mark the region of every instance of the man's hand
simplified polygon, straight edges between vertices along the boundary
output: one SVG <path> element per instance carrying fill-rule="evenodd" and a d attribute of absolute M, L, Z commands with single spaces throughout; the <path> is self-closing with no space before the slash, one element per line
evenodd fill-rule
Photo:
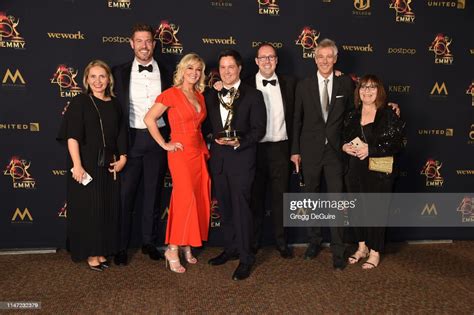
<path fill-rule="evenodd" d="M 299 173 L 301 161 L 301 155 L 299 154 L 294 154 L 292 155 L 291 155 L 290 159 L 295 165 L 296 173 Z"/>
<path fill-rule="evenodd" d="M 400 117 L 400 109 L 398 104 L 397 103 L 389 102 L 388 103 L 388 107 L 389 105 L 392 109 L 393 110 L 394 110 L 397 116 Z"/>
<path fill-rule="evenodd" d="M 238 139 L 236 140 L 231 140 L 215 139 L 215 142 L 219 144 L 220 145 L 226 145 L 231 146 L 235 148 L 238 148 L 240 145 L 240 143 Z"/>

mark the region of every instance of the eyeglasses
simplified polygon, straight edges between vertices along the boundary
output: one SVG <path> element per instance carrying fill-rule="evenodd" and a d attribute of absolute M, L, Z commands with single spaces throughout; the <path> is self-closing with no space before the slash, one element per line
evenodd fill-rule
<path fill-rule="evenodd" d="M 361 85 L 360 88 L 360 90 L 368 90 L 373 91 L 377 89 L 377 85 Z"/>
<path fill-rule="evenodd" d="M 272 55 L 268 56 L 261 56 L 256 58 L 260 61 L 273 61 L 271 62 L 275 61 L 276 57 L 275 55 Z"/>

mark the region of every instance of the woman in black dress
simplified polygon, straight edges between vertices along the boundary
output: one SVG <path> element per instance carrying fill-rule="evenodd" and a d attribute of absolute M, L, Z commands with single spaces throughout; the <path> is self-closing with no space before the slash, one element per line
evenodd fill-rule
<path fill-rule="evenodd" d="M 369 170 L 369 158 L 392 156 L 402 149 L 402 135 L 404 124 L 390 107 L 385 104 L 386 98 L 386 93 L 382 83 L 375 75 L 366 75 L 360 79 L 355 91 L 355 100 L 356 108 L 346 116 L 344 128 L 344 144 L 342 149 L 349 157 L 349 168 L 345 178 L 347 191 L 357 193 L 392 193 L 394 173 L 385 173 Z M 363 269 L 371 269 L 377 267 L 380 261 L 380 253 L 384 248 L 385 229 L 378 221 L 378 226 L 367 227 L 355 226 L 354 230 L 358 243 L 358 249 L 349 259 L 349 264 L 354 264 L 362 259 L 369 257 L 362 266 Z M 382 220 L 386 217 L 387 209 L 377 209 L 378 211 L 363 209 L 354 215 L 377 217 Z M 383 195 L 377 195 L 385 197 L 379 200 L 388 206 L 389 200 Z M 363 222 L 364 218 L 358 217 L 356 221 Z M 357 137 L 362 141 L 355 141 Z"/>
<path fill-rule="evenodd" d="M 86 259 L 91 270 L 102 271 L 108 267 L 108 263 L 105 257 L 118 251 L 120 197 L 119 193 L 120 189 L 118 174 L 126 164 L 126 131 L 119 103 L 113 97 L 113 79 L 109 66 L 101 60 L 94 60 L 88 64 L 84 71 L 83 82 L 86 92 L 73 98 L 64 116 L 57 140 L 67 141 L 68 153 L 68 167 L 72 176 L 68 177 L 67 188 L 67 198 L 68 212 L 67 231 L 69 247 L 73 261 L 80 261 Z M 93 179 L 86 185 L 88 175 Z"/>

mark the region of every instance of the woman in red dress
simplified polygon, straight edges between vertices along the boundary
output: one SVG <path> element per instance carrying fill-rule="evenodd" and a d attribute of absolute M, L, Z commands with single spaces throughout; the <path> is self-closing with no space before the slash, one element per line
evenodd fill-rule
<path fill-rule="evenodd" d="M 144 120 L 150 133 L 158 144 L 168 151 L 168 163 L 172 178 L 173 186 L 169 210 L 165 243 L 169 244 L 165 254 L 165 258 L 173 272 L 182 273 L 187 270 L 181 265 L 179 258 L 179 247 L 183 250 L 186 261 L 191 264 L 197 263 L 197 259 L 192 255 L 190 246 L 197 247 L 202 246 L 202 240 L 207 241 L 210 215 L 210 180 L 206 163 L 209 153 L 201 132 L 201 125 L 206 116 L 206 108 L 203 95 L 201 94 L 204 89 L 205 67 L 204 61 L 197 54 L 191 53 L 184 56 L 177 66 L 173 80 L 174 86 L 168 89 L 158 96 L 153 106 L 148 112 Z M 171 132 L 171 141 L 167 142 L 160 133 L 156 121 L 164 114 L 167 109 Z"/>

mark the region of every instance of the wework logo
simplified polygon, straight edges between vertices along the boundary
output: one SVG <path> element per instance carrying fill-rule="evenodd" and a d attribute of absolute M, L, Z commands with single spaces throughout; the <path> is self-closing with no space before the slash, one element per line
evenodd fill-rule
<path fill-rule="evenodd" d="M 83 40 L 85 39 L 84 34 L 79 31 L 76 33 L 52 33 L 48 32 L 47 34 L 49 38 L 56 39 L 62 39 L 79 40 Z"/>
<path fill-rule="evenodd" d="M 205 44 L 216 45 L 237 45 L 236 39 L 235 39 L 231 36 L 228 38 L 202 38 L 202 42 Z"/>

